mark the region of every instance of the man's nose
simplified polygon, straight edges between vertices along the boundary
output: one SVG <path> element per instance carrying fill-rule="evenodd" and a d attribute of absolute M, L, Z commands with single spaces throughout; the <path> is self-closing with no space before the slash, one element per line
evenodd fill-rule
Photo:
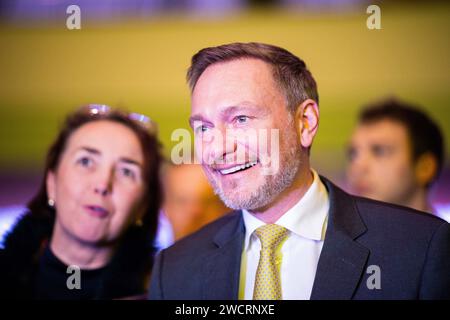
<path fill-rule="evenodd" d="M 234 135 L 228 133 L 228 130 L 219 128 L 215 128 L 213 134 L 209 137 L 209 141 L 206 142 L 204 153 L 206 156 L 206 160 L 208 164 L 217 163 L 223 163 L 229 158 L 233 156 L 235 152 L 237 147 L 237 143 L 236 138 Z"/>

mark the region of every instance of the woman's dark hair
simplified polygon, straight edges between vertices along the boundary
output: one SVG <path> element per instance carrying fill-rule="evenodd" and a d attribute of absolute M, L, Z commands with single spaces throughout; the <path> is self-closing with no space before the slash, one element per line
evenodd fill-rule
<path fill-rule="evenodd" d="M 95 113 L 89 112 L 89 106 L 86 106 L 68 115 L 54 142 L 49 149 L 46 157 L 44 173 L 40 187 L 36 194 L 27 205 L 31 215 L 33 215 L 37 218 L 54 221 L 55 217 L 55 210 L 48 205 L 48 197 L 46 183 L 46 178 L 48 173 L 57 169 L 68 141 L 72 134 L 80 127 L 88 123 L 101 120 L 106 120 L 116 122 L 124 125 L 133 131 L 140 142 L 144 158 L 144 164 L 143 177 L 146 184 L 146 192 L 144 201 L 146 201 L 146 211 L 142 218 L 142 224 L 141 229 L 145 231 L 147 240 L 152 243 L 155 237 L 157 229 L 159 208 L 162 200 L 162 192 L 160 187 L 159 172 L 162 160 L 161 151 L 161 147 L 156 136 L 156 132 L 152 132 L 141 123 L 131 118 L 126 112 L 116 109 L 107 110 L 109 112 Z"/>

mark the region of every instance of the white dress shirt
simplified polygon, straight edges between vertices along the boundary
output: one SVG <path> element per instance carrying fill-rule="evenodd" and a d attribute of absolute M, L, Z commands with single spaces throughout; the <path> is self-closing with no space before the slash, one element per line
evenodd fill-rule
<path fill-rule="evenodd" d="M 275 223 L 289 230 L 288 236 L 277 253 L 276 260 L 281 259 L 280 269 L 282 296 L 284 300 L 306 300 L 310 298 L 319 259 L 325 236 L 329 207 L 329 199 L 327 190 L 315 170 L 311 170 L 314 177 L 312 184 L 302 198 Z M 257 228 L 266 224 L 245 210 L 242 211 L 246 232 L 241 264 L 239 294 L 239 299 L 251 300 L 253 296 L 254 282 L 260 254 L 261 243 L 258 237 L 253 233 Z"/>

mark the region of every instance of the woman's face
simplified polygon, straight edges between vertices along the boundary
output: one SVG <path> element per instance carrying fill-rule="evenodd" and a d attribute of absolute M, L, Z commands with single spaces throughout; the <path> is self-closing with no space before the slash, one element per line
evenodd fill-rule
<path fill-rule="evenodd" d="M 54 234 L 89 244 L 108 244 L 118 238 L 127 227 L 141 217 L 144 212 L 143 200 L 145 192 L 145 183 L 143 179 L 144 157 L 140 143 L 134 132 L 123 124 L 106 120 L 100 120 L 85 124 L 72 133 L 67 142 L 65 150 L 61 156 L 58 168 L 55 172 L 50 172 L 47 177 L 47 189 L 49 197 L 55 201 L 56 215 Z"/>

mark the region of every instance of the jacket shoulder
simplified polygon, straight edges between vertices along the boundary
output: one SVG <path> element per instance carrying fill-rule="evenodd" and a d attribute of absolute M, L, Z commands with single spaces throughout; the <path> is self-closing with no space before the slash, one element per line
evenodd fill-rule
<path fill-rule="evenodd" d="M 170 247 L 161 251 L 156 257 L 155 264 L 150 283 L 150 299 L 187 299 L 185 297 L 201 299 L 202 281 L 198 280 L 205 276 L 202 271 L 204 271 L 205 262 L 209 261 L 217 249 L 220 243 L 225 243 L 237 235 L 243 230 L 238 228 L 242 226 L 240 211 L 233 211 L 205 226 L 198 231 L 178 241 Z M 219 268 L 224 266 L 216 266 Z"/>
<path fill-rule="evenodd" d="M 420 232 L 432 232 L 443 225 L 449 225 L 446 221 L 432 214 L 398 205 L 393 204 L 360 197 L 352 196 L 355 204 L 364 221 L 369 227 L 378 225 L 386 231 L 391 228 L 395 228 Z"/>
<path fill-rule="evenodd" d="M 241 217 L 241 211 L 233 211 L 226 214 L 222 217 L 208 224 L 192 234 L 185 237 L 179 240 L 174 244 L 163 251 L 167 254 L 175 253 L 179 257 L 184 254 L 189 255 L 194 253 L 197 255 L 209 249 L 215 248 L 214 239 L 221 230 L 226 226 L 234 227 L 239 224 L 239 221 Z"/>

